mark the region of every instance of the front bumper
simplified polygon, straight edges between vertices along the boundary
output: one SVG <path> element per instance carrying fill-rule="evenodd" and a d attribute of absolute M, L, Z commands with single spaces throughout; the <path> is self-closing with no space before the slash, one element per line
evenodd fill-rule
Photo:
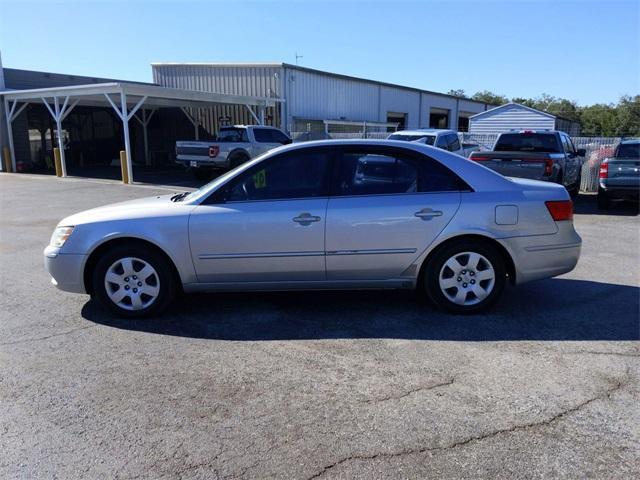
<path fill-rule="evenodd" d="M 86 293 L 83 276 L 84 267 L 86 259 L 86 255 L 74 254 L 65 254 L 61 253 L 59 248 L 49 246 L 44 249 L 44 261 L 45 267 L 52 278 L 51 283 L 61 290 L 76 293 Z"/>
<path fill-rule="evenodd" d="M 573 227 L 572 222 L 558 222 L 559 231 L 555 234 L 508 238 L 500 241 L 510 253 L 514 263 L 516 277 L 514 283 L 519 284 L 540 279 L 554 277 L 569 272 L 575 268 L 580 257 L 582 240 Z"/>

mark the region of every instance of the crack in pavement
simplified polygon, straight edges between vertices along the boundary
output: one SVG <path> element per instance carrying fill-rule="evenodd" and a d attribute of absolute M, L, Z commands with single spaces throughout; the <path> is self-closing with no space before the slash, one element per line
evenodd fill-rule
<path fill-rule="evenodd" d="M 0 346 L 11 345 L 26 343 L 40 341 L 49 339 L 54 337 L 67 335 L 75 332 L 91 328 L 97 327 L 97 325 L 90 325 L 81 327 L 62 332 L 57 333 L 46 336 L 27 339 L 24 339 L 7 342 L 0 343 Z"/>
<path fill-rule="evenodd" d="M 313 480 L 321 477 L 334 468 L 353 460 L 372 460 L 380 458 L 391 458 L 409 455 L 448 450 L 463 446 L 497 436 L 504 433 L 510 433 L 548 425 L 560 420 L 569 415 L 586 407 L 592 403 L 599 400 L 610 399 L 612 394 L 621 389 L 629 383 L 629 369 L 627 368 L 625 375 L 622 379 L 616 380 L 615 384 L 605 390 L 598 395 L 588 399 L 570 408 L 564 410 L 548 418 L 534 422 L 512 426 L 469 437 L 444 446 L 413 448 L 406 449 L 395 452 L 369 454 L 351 455 L 343 458 L 331 464 L 325 466 L 318 472 L 307 478 L 307 480 Z"/>
<path fill-rule="evenodd" d="M 387 401 L 392 400 L 397 400 L 401 399 L 418 392 L 432 390 L 440 387 L 452 385 L 456 379 L 452 377 L 452 378 L 447 381 L 435 384 L 424 386 L 417 387 L 406 391 L 399 395 L 392 395 L 384 397 L 364 400 L 362 400 L 362 403 L 378 403 Z"/>

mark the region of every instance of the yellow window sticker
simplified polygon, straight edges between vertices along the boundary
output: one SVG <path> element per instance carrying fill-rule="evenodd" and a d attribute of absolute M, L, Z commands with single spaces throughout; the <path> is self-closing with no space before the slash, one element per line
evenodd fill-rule
<path fill-rule="evenodd" d="M 267 185 L 266 178 L 266 174 L 265 169 L 261 170 L 255 174 L 253 176 L 254 185 L 256 189 L 265 188 Z"/>

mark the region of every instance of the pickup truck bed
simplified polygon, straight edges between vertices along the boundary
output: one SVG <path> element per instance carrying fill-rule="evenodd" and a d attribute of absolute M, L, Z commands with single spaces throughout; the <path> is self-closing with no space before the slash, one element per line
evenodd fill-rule
<path fill-rule="evenodd" d="M 478 162 L 491 169 L 509 177 L 517 177 L 552 182 L 564 185 L 566 189 L 574 193 L 578 191 L 580 186 L 582 161 L 584 150 L 576 150 L 570 138 L 562 131 L 527 131 L 503 133 L 497 139 L 492 151 L 474 152 L 470 155 L 469 159 Z"/>

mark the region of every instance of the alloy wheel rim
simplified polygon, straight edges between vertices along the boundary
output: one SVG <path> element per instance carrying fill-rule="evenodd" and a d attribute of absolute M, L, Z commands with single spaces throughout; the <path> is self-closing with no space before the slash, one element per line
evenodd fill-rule
<path fill-rule="evenodd" d="M 449 301 L 462 306 L 471 306 L 480 303 L 490 295 L 495 285 L 495 271 L 490 261 L 482 255 L 476 252 L 461 252 L 453 255 L 444 263 L 439 275 L 439 286 L 442 292 Z"/>
<path fill-rule="evenodd" d="M 147 261 L 134 257 L 125 257 L 115 261 L 106 271 L 104 282 L 107 295 L 114 304 L 123 309 L 132 311 L 145 309 L 155 302 L 160 292 L 160 281 L 156 270 Z"/>

